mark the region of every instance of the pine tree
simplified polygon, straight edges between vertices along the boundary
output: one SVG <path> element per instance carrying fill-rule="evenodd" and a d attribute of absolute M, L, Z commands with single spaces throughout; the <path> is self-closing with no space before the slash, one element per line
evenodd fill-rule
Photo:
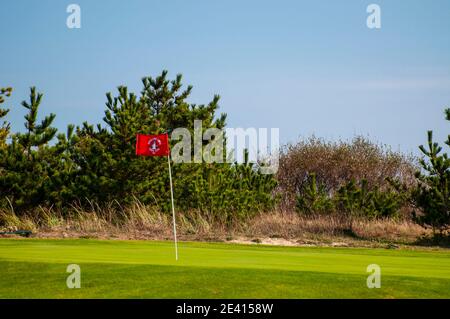
<path fill-rule="evenodd" d="M 27 131 L 25 134 L 17 134 L 19 142 L 25 149 L 28 159 L 31 159 L 33 147 L 39 147 L 46 144 L 55 136 L 57 129 L 50 126 L 55 118 L 55 114 L 52 113 L 44 118 L 40 124 L 36 124 L 37 120 L 38 111 L 43 95 L 42 93 L 37 93 L 35 87 L 31 87 L 30 92 L 30 98 L 29 102 L 23 100 L 22 105 L 28 110 L 28 114 L 25 115 L 26 122 L 25 123 L 25 127 Z"/>
<path fill-rule="evenodd" d="M 0 130 L 0 150 L 4 149 L 6 146 L 6 140 L 9 134 L 10 129 L 10 125 L 8 122 L 4 121 L 5 122 L 1 123 Z M 5 97 L 10 97 L 12 90 L 11 86 L 6 88 L 0 88 L 0 104 L 3 104 L 5 101 Z M 1 108 L 0 106 L 0 119 L 4 118 L 8 113 L 10 109 Z"/>
<path fill-rule="evenodd" d="M 325 213 L 330 213 L 334 210 L 333 203 L 331 197 L 326 190 L 325 186 L 317 181 L 316 174 L 312 172 L 309 176 L 309 181 L 300 191 L 300 193 L 297 197 L 297 203 L 296 207 L 299 212 L 308 214 Z"/>
<path fill-rule="evenodd" d="M 397 214 L 399 210 L 404 203 L 404 198 L 399 194 L 390 189 L 381 190 L 376 186 L 369 188 L 367 180 L 363 179 L 359 182 L 359 186 L 354 180 L 352 180 L 340 187 L 335 198 L 336 205 L 339 210 L 350 217 L 357 216 L 362 216 L 370 218 L 393 217 Z"/>
<path fill-rule="evenodd" d="M 36 123 L 40 103 L 42 99 L 42 94 L 36 92 L 34 86 L 31 90 L 29 103 L 23 100 L 22 105 L 29 110 L 25 117 L 26 121 L 25 124 L 26 132 L 11 135 L 11 140 L 2 156 L 0 165 L 3 171 L 0 177 L 0 191 L 3 197 L 0 200 L 4 201 L 8 197 L 7 201 L 11 202 L 17 208 L 22 208 L 33 207 L 39 204 L 45 203 L 53 169 L 54 169 L 52 162 L 59 161 L 51 155 L 51 149 L 47 144 L 53 138 L 56 133 L 56 128 L 50 127 L 56 115 L 52 114 L 45 117 L 40 124 Z"/>
<path fill-rule="evenodd" d="M 433 141 L 433 132 L 428 130 L 428 149 L 422 145 L 419 147 L 424 156 L 420 161 L 420 165 L 423 170 L 416 173 L 419 183 L 418 187 L 413 191 L 412 196 L 416 206 L 420 209 L 421 213 L 415 213 L 415 218 L 420 224 L 431 227 L 435 233 L 437 231 L 442 232 L 450 226 L 450 160 L 447 153 L 441 153 L 443 149 L 439 144 Z M 450 107 L 445 110 L 446 119 L 450 121 Z M 445 144 L 450 147 L 450 134 Z"/>
<path fill-rule="evenodd" d="M 216 117 L 219 99 L 218 94 L 207 104 L 192 104 L 187 101 L 192 91 L 192 86 L 183 89 L 181 74 L 171 81 L 167 77 L 167 71 L 163 71 L 158 77 L 146 77 L 142 79 L 143 88 L 139 97 L 131 92 L 124 86 L 119 86 L 117 96 L 107 92 L 106 109 L 104 119 L 105 126 L 84 124 L 76 130 L 77 141 L 68 152 L 73 163 L 72 182 L 66 183 L 72 187 L 72 198 L 80 200 L 88 199 L 102 204 L 118 200 L 125 205 L 137 199 L 145 204 L 155 204 L 164 211 L 170 210 L 170 201 L 168 188 L 167 159 L 161 158 L 144 158 L 135 156 L 135 133 L 155 134 L 172 131 L 176 128 L 183 127 L 194 133 L 194 120 L 201 120 L 203 131 L 210 128 L 224 129 L 226 114 Z M 198 209 L 226 219 L 234 213 L 244 215 L 266 208 L 273 203 L 272 189 L 276 186 L 273 176 L 259 174 L 250 163 L 232 165 L 228 163 L 200 164 L 182 164 L 173 165 L 174 195 L 178 208 L 185 210 Z"/>
<path fill-rule="evenodd" d="M 143 88 L 139 97 L 132 93 L 124 86 L 118 87 L 118 95 L 114 97 L 111 93 L 107 93 L 106 112 L 103 120 L 106 124 L 105 129 L 98 124 L 97 129 L 87 123 L 76 131 L 80 141 L 73 154 L 73 158 L 80 170 L 79 183 L 84 186 L 88 196 L 93 196 L 102 201 L 121 199 L 129 200 L 136 196 L 144 202 L 154 202 L 167 203 L 167 163 L 165 159 L 159 158 L 138 158 L 134 155 L 135 137 L 137 133 L 154 133 L 171 132 L 174 128 L 181 127 L 187 128 L 193 132 L 194 119 L 202 120 L 204 129 L 211 127 L 223 128 L 225 124 L 225 114 L 215 120 L 215 112 L 218 107 L 219 96 L 215 96 L 209 104 L 205 105 L 190 104 L 186 101 L 192 90 L 192 86 L 182 89 L 182 75 L 177 75 L 175 80 L 167 80 L 167 71 L 163 71 L 157 78 L 147 77 L 142 79 Z M 185 179 L 189 182 L 189 177 L 201 168 L 184 164 L 173 168 L 175 186 L 179 194 L 186 192 L 187 184 L 181 181 Z"/>
<path fill-rule="evenodd" d="M 135 156 L 135 137 L 137 133 L 156 134 L 170 131 L 181 126 L 194 134 L 194 120 L 201 120 L 203 132 L 209 128 L 224 129 L 226 114 L 216 115 L 219 99 L 218 94 L 207 104 L 192 104 L 187 101 L 192 91 L 192 86 L 183 89 L 181 74 L 171 81 L 167 79 L 167 71 L 163 71 L 157 78 L 147 77 L 142 80 L 143 88 L 140 95 L 131 94 L 125 86 L 119 86 L 117 96 L 107 92 L 104 124 L 92 125 L 86 122 L 77 127 L 69 125 L 66 134 L 58 134 L 56 144 L 49 144 L 58 131 L 51 126 L 56 116 L 52 113 L 38 122 L 39 109 L 43 96 L 32 87 L 29 100 L 21 103 L 27 110 L 24 132 L 10 135 L 11 141 L 0 154 L 0 206 L 4 207 L 12 203 L 16 212 L 21 213 L 40 205 L 57 207 L 65 212 L 73 203 L 89 206 L 95 203 L 99 207 L 116 203 L 123 207 L 138 200 L 144 204 L 152 204 L 164 211 L 169 211 L 170 201 L 168 187 L 167 158 L 144 158 Z M 173 165 L 174 188 L 177 207 L 186 211 L 195 210 L 229 222 L 273 207 L 274 202 L 273 190 L 276 184 L 273 176 L 260 174 L 253 164 L 249 163 L 247 154 L 245 164 L 215 163 L 203 163 L 194 165 L 186 163 Z"/>

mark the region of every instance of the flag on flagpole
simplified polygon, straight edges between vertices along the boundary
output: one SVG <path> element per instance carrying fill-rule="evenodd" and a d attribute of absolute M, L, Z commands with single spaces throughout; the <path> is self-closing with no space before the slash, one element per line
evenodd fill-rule
<path fill-rule="evenodd" d="M 137 134 L 136 139 L 136 155 L 141 156 L 169 156 L 169 152 L 168 133 L 156 135 Z"/>
<path fill-rule="evenodd" d="M 168 133 L 153 135 L 137 134 L 136 139 L 136 156 L 167 156 L 168 162 L 169 176 L 171 195 L 172 212 L 173 220 L 174 243 L 175 245 L 175 256 L 178 261 L 178 248 L 177 244 L 176 223 L 174 206 L 173 191 L 170 157 L 169 143 L 168 137 Z"/>

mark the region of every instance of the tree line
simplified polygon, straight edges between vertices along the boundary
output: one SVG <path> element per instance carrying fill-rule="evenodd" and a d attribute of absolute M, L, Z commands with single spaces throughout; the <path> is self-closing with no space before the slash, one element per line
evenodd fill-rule
<path fill-rule="evenodd" d="M 212 128 L 224 130 L 226 125 L 226 114 L 217 114 L 220 97 L 216 94 L 209 103 L 197 105 L 187 102 L 193 86 L 183 87 L 181 74 L 170 80 L 164 70 L 159 76 L 142 78 L 142 91 L 138 94 L 132 93 L 124 86 L 118 87 L 116 94 L 107 93 L 103 123 L 94 125 L 86 122 L 79 126 L 69 125 L 65 133 L 60 133 L 53 125 L 56 114 L 40 115 L 44 95 L 32 86 L 28 100 L 21 102 L 26 112 L 23 132 L 12 133 L 7 119 L 9 109 L 5 106 L 13 88 L 0 88 L 0 205 L 0 209 L 11 209 L 17 214 L 28 214 L 38 207 L 54 207 L 64 215 L 74 205 L 104 205 L 113 202 L 126 206 L 136 201 L 156 207 L 162 211 L 169 211 L 170 201 L 168 189 L 167 159 L 137 157 L 134 152 L 136 133 L 168 133 L 182 126 L 193 133 L 195 120 L 202 120 L 202 131 Z M 246 156 L 244 163 L 204 163 L 198 164 L 180 163 L 173 166 L 175 200 L 179 209 L 185 211 L 193 210 L 227 223 L 247 218 L 257 213 L 276 209 L 297 211 L 302 214 L 336 214 L 347 217 L 390 218 L 398 215 L 401 210 L 410 209 L 416 222 L 442 232 L 450 225 L 450 160 L 439 144 L 435 142 L 430 130 L 427 145 L 419 147 L 423 155 L 417 167 L 401 155 L 391 152 L 383 152 L 371 143 L 359 138 L 349 144 L 330 144 L 316 139 L 287 146 L 281 155 L 279 172 L 275 175 L 261 174 Z M 446 117 L 450 121 L 450 109 L 445 109 Z M 450 147 L 450 134 L 444 145 Z"/>
<path fill-rule="evenodd" d="M 93 125 L 85 122 L 80 126 L 68 125 L 66 133 L 60 133 L 52 126 L 56 114 L 45 115 L 39 123 L 38 116 L 43 97 L 34 87 L 30 89 L 29 100 L 21 103 L 26 110 L 24 132 L 11 134 L 9 123 L 4 122 L 0 132 L 0 206 L 5 208 L 12 207 L 17 214 L 24 214 L 38 206 L 53 206 L 65 213 L 75 203 L 89 206 L 92 202 L 101 205 L 115 201 L 124 206 L 137 200 L 144 204 L 153 205 L 164 211 L 168 211 L 170 206 L 168 193 L 169 178 L 167 170 L 167 160 L 163 158 L 144 158 L 135 156 L 135 138 L 137 133 L 154 134 L 169 132 L 178 127 L 188 128 L 193 134 L 193 120 L 203 120 L 203 130 L 210 128 L 225 129 L 226 114 L 216 115 L 220 96 L 214 96 L 210 103 L 198 105 L 186 102 L 193 87 L 183 88 L 181 74 L 171 81 L 167 77 L 167 71 L 163 71 L 159 76 L 142 78 L 143 87 L 140 96 L 129 92 L 126 86 L 120 86 L 115 97 L 110 92 L 106 94 L 106 109 L 102 124 Z M 273 192 L 276 182 L 273 176 L 260 174 L 247 159 L 242 163 L 177 164 L 173 166 L 175 200 L 178 208 L 185 211 L 196 210 L 224 221 L 230 221 L 234 218 L 244 218 L 257 212 L 272 209 L 276 200 Z M 11 93 L 11 88 L 2 89 L 2 104 Z M 5 117 L 9 110 L 3 107 L 0 116 Z M 56 137 L 56 143 L 50 143 Z"/>

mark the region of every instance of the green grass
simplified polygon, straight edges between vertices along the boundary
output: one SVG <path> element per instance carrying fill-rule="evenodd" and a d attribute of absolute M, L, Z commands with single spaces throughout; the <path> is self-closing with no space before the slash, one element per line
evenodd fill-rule
<path fill-rule="evenodd" d="M 174 259 L 173 244 L 169 242 L 131 241 L 0 239 L 0 298 L 450 298 L 450 252 L 443 250 L 434 251 L 339 248 L 274 247 L 250 245 L 235 245 L 215 243 L 180 243 L 180 259 L 177 263 Z M 73 263 L 81 266 L 81 289 L 68 289 L 66 285 L 66 266 Z M 366 267 L 370 264 L 379 264 L 382 273 L 380 289 L 368 289 L 366 285 L 367 274 Z"/>

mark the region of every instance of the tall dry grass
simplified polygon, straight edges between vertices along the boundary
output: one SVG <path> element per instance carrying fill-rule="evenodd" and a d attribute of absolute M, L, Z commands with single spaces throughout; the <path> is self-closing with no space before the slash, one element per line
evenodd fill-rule
<path fill-rule="evenodd" d="M 217 220 L 208 219 L 203 215 L 195 211 L 186 213 L 177 213 L 177 229 L 181 240 L 230 240 L 236 238 L 246 238 L 250 240 L 257 238 L 280 238 L 300 243 L 311 242 L 353 241 L 388 241 L 406 243 L 411 243 L 424 234 L 426 230 L 408 220 L 375 220 L 357 219 L 349 221 L 335 215 L 303 216 L 295 213 L 278 211 L 260 214 L 248 220 L 227 225 Z M 31 230 L 37 237 L 81 237 L 135 239 L 172 239 L 172 216 L 162 213 L 152 206 L 146 206 L 136 200 L 133 205 L 123 208 L 116 201 L 105 207 L 92 204 L 90 209 L 83 209 L 78 206 L 73 206 L 71 210 L 63 214 L 59 211 L 52 208 L 45 208 L 39 207 L 25 215 L 18 217 L 13 210 L 6 210 L 0 211 L 0 230 Z"/>
<path fill-rule="evenodd" d="M 262 214 L 250 221 L 247 226 L 246 234 L 255 237 L 276 237 L 288 239 L 329 239 L 338 238 L 343 239 L 347 238 L 357 240 L 374 240 L 404 242 L 404 243 L 413 242 L 421 236 L 427 233 L 427 230 L 409 220 L 405 219 L 394 220 L 392 219 L 376 219 L 378 220 L 359 218 L 350 221 L 335 215 L 320 215 L 305 216 L 290 212 L 286 213 L 274 212 L 269 214 Z"/>

